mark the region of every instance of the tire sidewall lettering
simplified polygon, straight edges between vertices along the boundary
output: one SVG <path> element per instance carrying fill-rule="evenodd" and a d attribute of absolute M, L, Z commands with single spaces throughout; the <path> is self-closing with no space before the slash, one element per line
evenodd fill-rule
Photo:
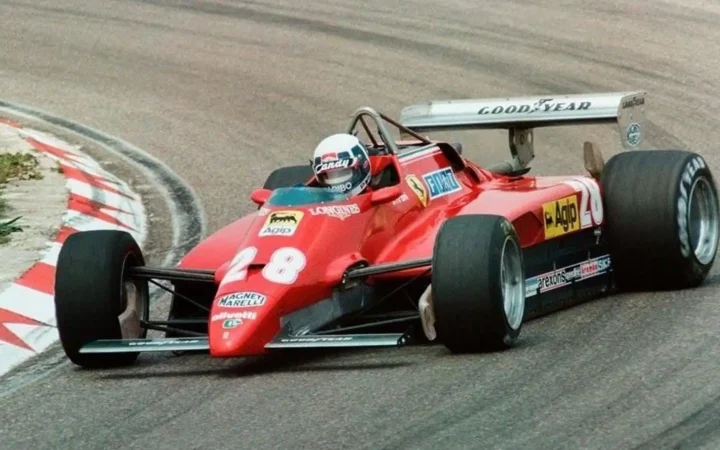
<path fill-rule="evenodd" d="M 700 169 L 705 169 L 706 165 L 702 157 L 696 156 L 689 161 L 685 166 L 681 175 L 679 185 L 679 193 L 677 203 L 677 212 L 678 234 L 681 253 L 684 258 L 690 257 L 691 253 L 689 230 L 689 202 L 690 190 L 694 182 L 699 176 Z M 695 259 L 693 253 L 693 260 Z"/>

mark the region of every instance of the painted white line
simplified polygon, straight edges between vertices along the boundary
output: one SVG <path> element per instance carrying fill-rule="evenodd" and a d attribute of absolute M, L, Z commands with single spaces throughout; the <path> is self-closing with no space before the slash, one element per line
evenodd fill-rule
<path fill-rule="evenodd" d="M 33 349 L 35 353 L 39 353 L 45 350 L 59 339 L 57 328 L 55 328 L 54 317 L 50 325 L 54 326 L 37 326 L 18 324 L 8 324 L 7 327 L 16 334 L 23 337 L 25 342 Z"/>
<path fill-rule="evenodd" d="M 75 200 L 69 200 L 67 207 L 80 209 L 67 209 L 61 220 L 61 225 L 80 231 L 103 229 L 115 229 L 128 231 L 142 247 L 147 236 L 145 210 L 141 198 L 125 183 L 107 172 L 97 163 L 63 141 L 26 128 L 16 129 L 19 133 L 46 145 L 41 148 L 35 144 L 36 149 L 45 155 L 78 171 L 99 185 L 95 186 L 87 182 L 66 177 L 65 187 L 76 196 Z M 46 293 L 54 290 L 54 275 L 40 280 L 37 275 L 20 285 L 16 282 L 0 293 L 0 361 L 0 375 L 25 360 L 44 350 L 59 338 L 55 325 L 54 296 Z M 39 261 L 55 269 L 62 244 L 49 241 L 47 248 L 39 254 Z M 63 157 L 52 154 L 65 151 L 73 153 L 68 157 Z M 96 205 L 82 202 L 77 196 L 92 200 Z M 128 195 L 124 196 L 106 189 L 113 189 Z M 31 347 L 32 352 L 22 346 Z M 43 323 L 38 325 L 32 321 Z"/>
<path fill-rule="evenodd" d="M 88 158 L 80 151 L 78 146 L 74 146 L 50 134 L 30 128 L 22 127 L 16 129 L 18 134 L 21 136 L 34 139 L 40 142 L 77 155 L 82 158 Z"/>
<path fill-rule="evenodd" d="M 162 266 L 173 267 L 185 253 L 197 245 L 205 234 L 206 219 L 201 203 L 191 187 L 167 166 L 159 160 L 146 152 L 123 140 L 100 131 L 47 113 L 33 108 L 0 100 L 0 113 L 4 113 L 48 126 L 58 128 L 83 140 L 91 142 L 125 161 L 143 173 L 163 196 L 170 211 L 169 218 L 172 222 L 172 247 L 166 255 Z M 50 355 L 36 362 L 43 367 L 41 371 L 35 370 L 18 372 L 7 377 L 0 386 L 0 396 L 7 395 L 18 390 L 24 385 L 42 377 L 48 376 L 70 362 L 66 358 Z M 0 348 L 0 376 L 30 356 L 20 350 Z M 144 206 L 137 196 L 133 200 L 120 202 L 118 208 L 134 211 L 138 222 L 133 226 L 142 231 L 144 240 L 147 223 Z M 32 333 L 38 335 L 32 337 L 41 348 L 46 342 L 57 341 L 56 329 L 38 326 Z M 88 157 L 74 157 L 73 165 L 96 175 L 103 172 L 101 166 Z M 56 142 L 54 138 L 31 132 L 33 137 L 40 141 L 77 155 L 83 155 L 65 142 Z M 151 288 L 151 300 L 163 293 L 158 289 Z M 92 224 L 99 226 L 97 222 L 87 222 L 83 228 L 87 229 Z M 118 178 L 111 176 L 114 181 Z"/>
<path fill-rule="evenodd" d="M 58 257 L 60 250 L 62 247 L 61 243 L 56 242 L 51 244 L 48 248 L 43 254 L 42 259 L 38 261 L 49 265 L 55 267 L 57 262 Z"/>
<path fill-rule="evenodd" d="M 91 141 L 134 166 L 144 173 L 160 192 L 165 196 L 173 226 L 173 248 L 168 253 L 163 265 L 171 266 L 177 263 L 184 254 L 197 244 L 205 233 L 206 225 L 206 216 L 197 196 L 191 187 L 186 183 L 171 169 L 160 160 L 141 149 L 126 141 L 93 128 L 73 122 L 21 104 L 4 101 L 0 101 L 0 112 L 58 127 L 69 133 Z"/>
<path fill-rule="evenodd" d="M 119 208 L 123 204 L 137 203 L 140 197 L 134 194 L 133 198 L 128 198 L 122 195 L 96 187 L 86 182 L 71 178 L 67 180 L 66 186 L 70 192 L 93 201 L 112 207 Z"/>
<path fill-rule="evenodd" d="M 54 316 L 54 296 L 15 283 L 0 294 L 0 308 L 6 309 L 37 321 L 47 323 L 46 321 Z M 0 326 L 4 326 L 1 322 Z"/>
<path fill-rule="evenodd" d="M 115 230 L 119 230 L 128 232 L 137 240 L 140 246 L 143 240 L 144 231 L 137 232 L 124 226 L 113 224 L 104 220 L 98 219 L 88 215 L 74 211 L 68 210 L 63 219 L 64 224 L 78 231 L 103 230 L 101 229 Z"/>
<path fill-rule="evenodd" d="M 127 184 L 108 173 L 97 167 L 91 167 L 87 165 L 76 162 L 70 162 L 64 159 L 55 157 L 48 155 L 48 156 L 52 157 L 61 164 L 72 169 L 78 170 L 107 185 L 124 193 L 130 194 L 133 192 L 128 188 Z"/>
<path fill-rule="evenodd" d="M 35 355 L 35 353 L 29 350 L 6 344 L 0 344 L 0 354 L 2 354 L 2 358 L 0 358 L 0 374 L 6 373 L 16 366 Z"/>

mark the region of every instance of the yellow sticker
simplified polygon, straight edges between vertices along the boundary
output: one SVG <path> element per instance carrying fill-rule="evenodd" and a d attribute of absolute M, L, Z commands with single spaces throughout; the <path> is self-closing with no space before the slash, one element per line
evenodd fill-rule
<path fill-rule="evenodd" d="M 428 202 L 428 196 L 426 188 L 423 184 L 416 176 L 412 175 L 406 176 L 406 181 L 411 189 L 417 196 L 425 208 Z"/>
<path fill-rule="evenodd" d="M 300 211 L 291 211 L 284 210 L 280 211 L 275 211 L 269 214 L 258 236 L 289 236 L 293 235 L 304 215 L 304 213 Z"/>
<path fill-rule="evenodd" d="M 548 239 L 563 235 L 580 229 L 577 195 L 572 195 L 542 205 L 543 210 L 544 222 L 545 238 Z"/>

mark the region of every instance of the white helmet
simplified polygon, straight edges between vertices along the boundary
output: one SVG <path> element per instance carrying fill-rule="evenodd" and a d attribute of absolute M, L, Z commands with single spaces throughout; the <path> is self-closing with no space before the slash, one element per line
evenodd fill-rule
<path fill-rule="evenodd" d="M 348 134 L 336 134 L 326 138 L 318 144 L 314 152 L 313 168 L 317 181 L 321 184 L 328 187 L 333 191 L 350 195 L 356 195 L 362 192 L 370 182 L 371 176 L 371 167 L 368 153 L 365 147 L 356 136 Z"/>

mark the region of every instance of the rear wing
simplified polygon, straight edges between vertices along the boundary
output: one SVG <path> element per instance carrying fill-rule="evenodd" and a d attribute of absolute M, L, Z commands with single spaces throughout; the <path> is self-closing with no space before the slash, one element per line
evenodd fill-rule
<path fill-rule="evenodd" d="M 400 117 L 400 124 L 416 132 L 423 132 L 453 130 L 509 129 L 509 145 L 513 159 L 511 163 L 516 170 L 522 170 L 534 157 L 532 129 L 538 127 L 616 123 L 619 129 L 623 147 L 627 149 L 635 148 L 642 142 L 643 136 L 645 92 L 623 92 L 507 98 L 432 101 L 403 108 Z"/>

